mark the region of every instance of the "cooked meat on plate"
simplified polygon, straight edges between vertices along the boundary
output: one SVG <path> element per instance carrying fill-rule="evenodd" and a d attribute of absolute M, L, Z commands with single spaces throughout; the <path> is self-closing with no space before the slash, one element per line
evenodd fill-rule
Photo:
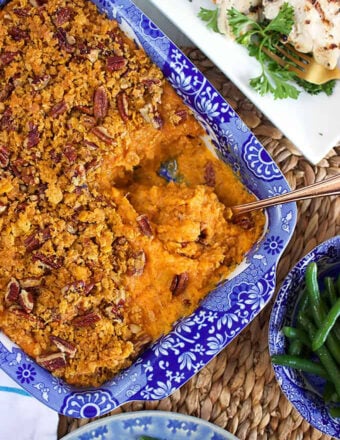
<path fill-rule="evenodd" d="M 281 7 L 284 3 L 288 3 L 293 6 L 295 13 L 295 23 L 289 37 L 289 42 L 299 51 L 305 53 L 312 53 L 316 61 L 327 68 L 332 69 L 336 66 L 340 56 L 340 0 L 216 0 L 219 10 L 219 20 L 218 24 L 221 32 L 227 32 L 228 28 L 226 11 L 233 7 L 243 13 L 257 20 L 262 18 L 266 18 L 270 20 L 276 17 Z"/>

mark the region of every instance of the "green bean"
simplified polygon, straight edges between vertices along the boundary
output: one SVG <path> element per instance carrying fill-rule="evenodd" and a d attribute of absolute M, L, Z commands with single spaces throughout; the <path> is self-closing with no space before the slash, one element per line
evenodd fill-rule
<path fill-rule="evenodd" d="M 324 388 L 323 397 L 325 402 L 337 402 L 338 398 L 337 394 L 334 390 L 334 386 L 332 382 L 327 381 Z"/>
<path fill-rule="evenodd" d="M 305 359 L 298 356 L 287 355 L 283 354 L 284 355 L 273 355 L 271 358 L 272 362 L 275 364 L 289 367 L 303 371 L 323 377 L 327 379 L 329 376 L 326 370 L 323 366 L 308 359 Z"/>
<path fill-rule="evenodd" d="M 308 332 L 309 328 L 310 322 L 306 315 L 307 314 L 302 313 L 298 315 L 298 324 L 301 328 L 307 332 Z"/>
<path fill-rule="evenodd" d="M 330 304 L 330 307 L 332 307 L 340 296 L 340 292 L 339 290 L 339 295 L 337 295 L 335 281 L 330 277 L 325 277 L 326 292 L 326 296 L 329 300 Z M 333 327 L 332 332 L 334 333 L 338 340 L 339 346 L 340 344 L 340 321 L 335 323 Z M 322 300 L 323 294 L 322 296 L 321 294 L 321 302 Z M 339 277 L 339 283 L 340 281 L 340 275 Z"/>
<path fill-rule="evenodd" d="M 340 417 L 340 407 L 331 407 L 329 410 L 331 416 L 335 418 L 336 418 Z"/>
<path fill-rule="evenodd" d="M 330 302 L 331 306 L 333 306 L 337 300 L 337 297 L 335 288 L 333 280 L 331 277 L 325 277 L 324 281 L 326 289 L 326 292 Z"/>
<path fill-rule="evenodd" d="M 300 356 L 302 353 L 303 346 L 302 342 L 298 339 L 294 339 L 290 344 L 288 348 L 288 353 L 289 355 Z"/>
<path fill-rule="evenodd" d="M 308 310 L 309 298 L 307 294 L 307 291 L 305 290 L 302 295 L 299 302 L 298 313 L 297 317 L 298 316 L 299 318 L 299 314 L 303 314 Z"/>
<path fill-rule="evenodd" d="M 330 379 L 333 383 L 336 391 L 340 397 L 340 370 L 325 345 L 324 345 L 315 351 L 318 356 L 322 365 L 327 372 Z M 300 319 L 300 323 L 304 328 L 310 335 L 313 340 L 317 331 L 316 326 L 303 315 Z"/>
<path fill-rule="evenodd" d="M 307 266 L 305 274 L 305 278 L 307 290 L 307 292 L 309 299 L 309 304 L 312 310 L 313 316 L 317 325 L 317 321 L 322 321 L 320 313 L 320 293 L 317 276 L 317 266 L 314 261 Z"/>
<path fill-rule="evenodd" d="M 312 346 L 311 342 L 306 332 L 302 329 L 293 327 L 285 326 L 282 330 L 284 335 L 288 338 L 291 339 L 297 339 L 301 341 L 306 347 L 311 348 Z"/>
<path fill-rule="evenodd" d="M 312 341 L 312 347 L 313 351 L 315 351 L 322 346 L 325 342 L 330 332 L 331 331 L 340 315 L 340 297 L 332 307 L 319 328 L 314 337 Z"/>
<path fill-rule="evenodd" d="M 321 302 L 319 287 L 317 277 L 317 267 L 316 263 L 312 262 L 307 266 L 305 275 L 306 281 L 307 292 L 309 300 L 309 305 L 313 315 L 314 321 L 317 327 L 321 327 L 326 316 L 326 310 L 324 305 L 322 301 Z M 340 342 L 336 336 L 332 332 L 328 334 L 327 343 L 327 347 L 331 352 L 337 363 L 340 365 Z"/>
<path fill-rule="evenodd" d="M 340 274 L 339 274 L 335 283 L 335 285 L 337 292 L 337 294 L 340 298 Z"/>

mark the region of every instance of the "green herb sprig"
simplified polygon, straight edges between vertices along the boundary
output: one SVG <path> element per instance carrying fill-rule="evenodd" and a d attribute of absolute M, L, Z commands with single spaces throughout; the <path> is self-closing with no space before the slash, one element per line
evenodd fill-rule
<path fill-rule="evenodd" d="M 233 8 L 227 11 L 228 23 L 237 43 L 241 44 L 247 48 L 250 56 L 255 57 L 259 62 L 261 67 L 261 71 L 260 75 L 250 80 L 250 86 L 256 90 L 260 95 L 265 95 L 271 93 L 275 99 L 279 99 L 290 98 L 297 99 L 301 91 L 301 88 L 314 95 L 323 92 L 328 95 L 332 94 L 335 84 L 334 80 L 322 85 L 315 85 L 299 78 L 295 73 L 280 65 L 269 57 L 263 50 L 264 47 L 279 55 L 276 46 L 284 47 L 283 39 L 287 37 L 291 31 L 294 23 L 294 10 L 292 6 L 285 2 L 276 17 L 270 21 L 257 22 Z M 218 15 L 218 10 L 209 10 L 201 8 L 199 16 L 202 20 L 208 23 L 207 26 L 213 30 L 218 29 L 217 19 Z M 300 88 L 296 87 L 297 84 Z"/>
<path fill-rule="evenodd" d="M 211 10 L 207 9 L 201 7 L 198 16 L 204 21 L 205 21 L 208 28 L 215 32 L 220 33 L 218 26 L 217 20 L 218 18 L 218 9 Z"/>

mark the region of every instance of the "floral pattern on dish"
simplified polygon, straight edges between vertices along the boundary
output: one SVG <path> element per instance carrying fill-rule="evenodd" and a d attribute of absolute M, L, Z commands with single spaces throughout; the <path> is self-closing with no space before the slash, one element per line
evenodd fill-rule
<path fill-rule="evenodd" d="M 95 421 L 84 426 L 63 437 L 63 440 L 94 440 L 98 439 L 107 440 L 111 439 L 128 440 L 137 439 L 143 436 L 150 438 L 161 438 L 165 440 L 172 440 L 174 437 L 177 440 L 202 440 L 203 438 L 207 440 L 237 440 L 237 438 L 225 430 L 211 423 L 205 421 L 201 419 L 172 412 L 154 411 L 140 411 L 124 413 Z"/>
<path fill-rule="evenodd" d="M 80 390 L 63 383 L 37 364 L 14 345 L 4 334 L 0 332 L 0 365 L 9 376 L 20 382 L 17 373 L 19 367 L 24 371 L 27 364 L 33 365 L 36 373 L 33 381 L 22 383 L 23 388 L 56 411 L 71 417 L 92 417 L 102 415 L 129 401 L 144 400 L 157 400 L 168 396 L 180 387 L 201 369 L 243 330 L 268 302 L 274 293 L 277 263 L 293 232 L 296 220 L 296 205 L 291 203 L 268 209 L 268 219 L 264 236 L 245 258 L 241 265 L 224 281 L 211 291 L 194 313 L 174 324 L 173 330 L 155 343 L 137 359 L 131 367 L 123 371 L 110 381 L 98 388 Z M 267 197 L 273 189 L 273 183 L 283 191 L 290 191 L 288 184 L 278 168 L 257 140 L 228 104 L 201 73 L 169 39 L 129 0 L 93 0 L 101 12 L 106 12 L 109 18 L 115 18 L 124 30 L 138 42 L 160 68 L 186 104 L 191 108 L 209 135 L 218 157 L 233 166 L 248 189 L 261 199 Z M 276 241 L 276 251 L 268 251 L 273 236 Z M 238 286 L 250 286 L 246 290 Z"/>

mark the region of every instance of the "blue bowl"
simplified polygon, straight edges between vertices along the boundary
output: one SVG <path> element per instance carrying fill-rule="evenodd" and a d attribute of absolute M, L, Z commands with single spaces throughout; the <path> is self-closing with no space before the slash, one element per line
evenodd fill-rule
<path fill-rule="evenodd" d="M 269 326 L 269 349 L 270 355 L 283 354 L 287 351 L 287 341 L 281 330 L 285 326 L 294 326 L 297 313 L 297 308 L 302 292 L 305 287 L 305 271 L 309 263 L 317 262 L 320 282 L 322 289 L 322 281 L 325 276 L 334 276 L 340 273 L 340 235 L 326 241 L 315 248 L 302 259 L 297 264 L 290 272 L 280 288 L 272 311 Z M 303 373 L 294 369 L 273 364 L 276 377 L 283 392 L 298 411 L 311 425 L 328 435 L 340 438 L 340 418 L 334 418 L 330 416 L 328 407 L 322 399 L 323 381 L 312 375 Z"/>
<path fill-rule="evenodd" d="M 129 412 L 103 418 L 82 427 L 65 436 L 62 440 L 83 440 L 88 439 L 103 438 L 125 440 L 138 440 L 141 436 L 145 436 L 165 440 L 200 440 L 204 439 L 219 440 L 239 440 L 234 436 L 222 428 L 199 418 L 173 412 L 166 412 L 158 411 L 145 411 Z"/>
<path fill-rule="evenodd" d="M 285 204 L 267 209 L 267 222 L 263 236 L 232 275 L 210 293 L 193 314 L 177 322 L 171 332 L 160 339 L 129 368 L 100 387 L 84 389 L 71 387 L 38 365 L 0 332 L 0 367 L 31 394 L 56 411 L 70 417 L 85 418 L 100 416 L 129 401 L 141 401 L 158 400 L 170 395 L 201 369 L 243 330 L 263 308 L 273 295 L 275 289 L 277 264 L 293 233 L 296 221 L 296 203 Z M 187 105 L 191 108 L 211 139 L 219 158 L 230 165 L 239 176 L 247 188 L 259 198 L 264 198 L 290 191 L 288 184 L 275 163 L 234 111 L 209 82 L 185 56 L 130 0 L 93 0 L 100 12 L 106 12 L 109 18 L 117 20 L 123 30 L 143 47 Z M 6 2 L 0 0 L 0 6 Z"/>

